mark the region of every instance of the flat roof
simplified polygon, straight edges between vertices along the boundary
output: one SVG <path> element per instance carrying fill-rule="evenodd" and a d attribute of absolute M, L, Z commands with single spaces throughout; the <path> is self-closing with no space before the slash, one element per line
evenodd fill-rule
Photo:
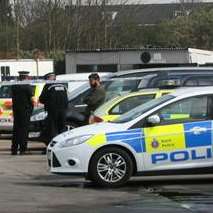
<path fill-rule="evenodd" d="M 188 48 L 174 48 L 170 47 L 166 48 L 161 48 L 155 47 L 153 48 L 115 48 L 93 49 L 76 49 L 66 50 L 66 53 L 90 53 L 111 52 L 128 51 L 188 51 Z"/>
<path fill-rule="evenodd" d="M 35 60 L 33 59 L 0 59 L 0 62 L 35 62 Z M 39 61 L 54 61 L 54 59 L 39 59 Z"/>

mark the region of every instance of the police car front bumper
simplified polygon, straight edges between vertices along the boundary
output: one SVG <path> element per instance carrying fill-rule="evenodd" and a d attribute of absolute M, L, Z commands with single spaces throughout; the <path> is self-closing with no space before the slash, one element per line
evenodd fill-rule
<path fill-rule="evenodd" d="M 83 175 L 88 173 L 88 168 L 90 159 L 93 153 L 93 150 L 85 144 L 81 144 L 79 145 L 78 145 L 66 148 L 54 148 L 56 147 L 51 148 L 50 145 L 47 150 L 47 154 L 48 166 L 50 167 L 50 171 L 51 173 L 68 175 Z"/>

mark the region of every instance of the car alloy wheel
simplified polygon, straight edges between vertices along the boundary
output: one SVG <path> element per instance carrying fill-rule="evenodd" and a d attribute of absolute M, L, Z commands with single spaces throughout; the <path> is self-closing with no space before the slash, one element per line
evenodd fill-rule
<path fill-rule="evenodd" d="M 111 183 L 119 181 L 125 176 L 126 172 L 126 166 L 127 168 L 126 162 L 122 156 L 116 153 L 107 153 L 100 158 L 97 164 L 97 171 L 99 176 L 105 181 Z"/>
<path fill-rule="evenodd" d="M 90 162 L 88 174 L 90 180 L 91 180 L 99 185 L 105 186 L 108 187 L 117 187 L 122 185 L 127 182 L 132 175 L 133 173 L 133 169 L 134 167 L 132 158 L 131 158 L 129 153 L 123 149 L 119 147 L 115 147 L 109 146 L 111 147 L 104 147 L 96 152 L 92 158 Z"/>

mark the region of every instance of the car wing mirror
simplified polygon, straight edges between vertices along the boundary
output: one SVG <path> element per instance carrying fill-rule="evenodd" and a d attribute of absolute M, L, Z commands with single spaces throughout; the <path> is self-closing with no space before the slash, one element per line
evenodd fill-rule
<path fill-rule="evenodd" d="M 160 119 L 159 115 L 155 114 L 156 115 L 152 115 L 147 118 L 147 122 L 152 125 L 155 125 L 160 124 Z"/>

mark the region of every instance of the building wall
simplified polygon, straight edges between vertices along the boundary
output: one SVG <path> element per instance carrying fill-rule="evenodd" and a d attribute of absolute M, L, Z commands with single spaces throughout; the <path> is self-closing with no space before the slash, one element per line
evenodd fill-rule
<path fill-rule="evenodd" d="M 181 64 L 190 63 L 189 59 L 189 54 L 187 49 L 176 49 L 178 50 L 171 49 L 163 50 L 127 50 L 123 51 L 97 52 L 67 52 L 66 57 L 66 73 L 76 73 L 78 65 L 113 65 L 114 63 L 117 67 L 117 71 L 121 70 L 125 70 L 134 68 L 134 65 L 140 65 L 144 64 L 141 59 L 141 54 L 144 52 L 149 52 L 151 57 L 151 58 L 148 64 L 160 64 L 164 63 L 169 64 Z M 106 71 L 111 71 L 109 70 L 103 70 Z M 91 71 L 97 71 L 93 70 Z"/>
<path fill-rule="evenodd" d="M 37 64 L 38 66 L 38 76 L 42 76 L 50 72 L 52 72 L 54 71 L 54 67 L 53 60 L 39 60 L 38 63 L 34 60 L 30 59 L 23 59 L 17 60 L 13 59 L 15 60 L 0 60 L 0 73 L 2 76 L 4 68 L 9 67 L 9 70 L 10 76 L 18 76 L 18 72 L 21 71 L 29 71 L 31 76 L 37 76 Z"/>
<path fill-rule="evenodd" d="M 213 51 L 209 51 L 197 49 L 189 48 L 189 58 L 191 63 L 195 63 L 195 62 L 200 64 L 211 63 L 212 65 L 213 61 Z"/>

